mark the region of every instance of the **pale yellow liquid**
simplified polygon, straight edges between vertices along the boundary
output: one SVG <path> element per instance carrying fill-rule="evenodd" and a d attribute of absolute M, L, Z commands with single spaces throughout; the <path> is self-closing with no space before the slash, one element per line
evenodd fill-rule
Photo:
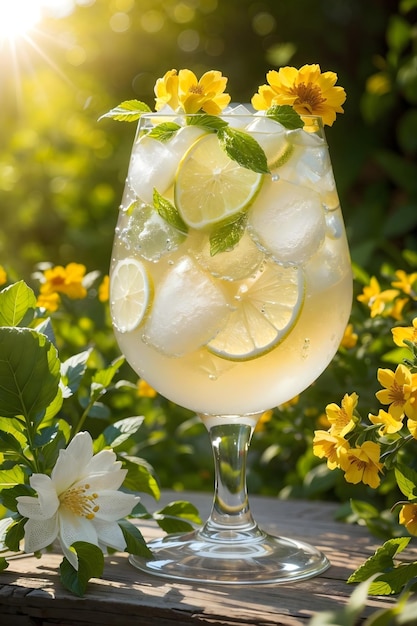
<path fill-rule="evenodd" d="M 116 337 L 121 350 L 134 370 L 160 393 L 175 403 L 199 413 L 218 415 L 239 415 L 261 412 L 286 402 L 308 387 L 326 368 L 337 351 L 350 314 L 352 297 L 352 282 L 350 260 L 340 209 L 335 202 L 331 211 L 343 228 L 337 235 L 327 232 L 325 240 L 318 250 L 304 265 L 305 285 L 305 296 L 299 316 L 294 326 L 284 339 L 267 354 L 245 361 L 233 361 L 213 355 L 203 346 L 183 356 L 167 356 L 144 342 L 144 323 L 131 332 L 122 333 L 115 329 Z M 156 290 L 161 276 L 189 251 L 190 243 L 186 239 L 175 251 L 164 255 L 156 262 L 144 261 L 140 254 L 132 253 L 116 236 L 112 264 L 128 256 L 138 258 L 147 266 Z M 128 219 L 122 211 L 119 223 L 119 232 Z M 215 278 L 221 282 L 227 289 L 227 281 Z"/>

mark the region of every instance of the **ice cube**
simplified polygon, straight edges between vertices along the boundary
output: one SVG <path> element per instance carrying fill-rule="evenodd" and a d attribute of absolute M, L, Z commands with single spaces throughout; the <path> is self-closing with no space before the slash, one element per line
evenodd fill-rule
<path fill-rule="evenodd" d="M 173 267 L 169 269 L 156 289 L 150 316 L 144 330 L 144 340 L 161 352 L 169 356 L 180 356 L 198 349 L 212 339 L 224 324 L 231 310 L 229 303 L 219 283 L 215 283 L 213 279 L 197 265 L 195 261 L 189 256 L 183 256 Z"/>
<path fill-rule="evenodd" d="M 248 228 L 250 233 L 259 246 L 279 263 L 293 265 L 299 265 L 305 263 L 318 249 L 324 240 L 326 224 L 323 207 L 319 195 L 313 190 L 280 180 L 276 181 L 270 180 L 265 182 L 249 213 L 248 222 Z"/>
<path fill-rule="evenodd" d="M 286 138 L 286 130 L 281 124 L 265 116 L 259 116 L 252 120 L 245 130 L 258 142 L 266 154 L 268 164 L 271 168 L 282 156 L 286 148 L 289 144 Z"/>
<path fill-rule="evenodd" d="M 165 221 L 156 211 L 153 207 L 144 203 L 136 202 L 131 207 L 131 212 L 127 221 L 123 225 L 118 235 L 119 241 L 125 245 L 126 249 L 134 253 L 138 253 L 145 259 L 153 262 L 157 261 L 165 254 L 173 251 L 184 241 L 185 235 L 180 232 Z"/>
<path fill-rule="evenodd" d="M 222 116 L 228 123 L 232 127 L 236 128 L 243 129 L 249 124 L 252 119 L 253 114 L 253 110 L 251 110 L 250 105 L 246 105 L 238 104 L 236 105 L 232 104 L 223 111 Z"/>
<path fill-rule="evenodd" d="M 128 183 L 139 198 L 148 204 L 152 204 L 154 187 L 162 195 L 172 186 L 180 159 L 194 142 L 206 132 L 202 129 L 195 126 L 187 126 L 180 129 L 167 141 L 163 142 L 148 136 L 144 136 L 136 143 L 132 152 L 131 161 L 128 176 Z"/>

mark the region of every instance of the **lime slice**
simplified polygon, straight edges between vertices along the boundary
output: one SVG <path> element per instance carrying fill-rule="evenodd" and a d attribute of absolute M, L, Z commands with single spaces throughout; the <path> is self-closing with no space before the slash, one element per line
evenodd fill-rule
<path fill-rule="evenodd" d="M 123 333 L 132 331 L 141 323 L 149 306 L 152 292 L 147 272 L 145 267 L 141 262 L 134 258 L 126 258 L 117 263 L 112 273 L 110 284 L 110 308 L 112 320 L 116 329 Z"/>
<path fill-rule="evenodd" d="M 296 324 L 304 302 L 304 277 L 301 269 L 293 267 L 285 267 L 271 263 L 264 266 L 255 277 L 248 281 L 242 282 L 235 296 L 236 310 L 231 313 L 225 326 L 207 346 L 210 352 L 222 358 L 235 361 L 245 361 L 256 358 L 269 352 L 283 340 Z"/>
<path fill-rule="evenodd" d="M 252 202 L 261 185 L 262 175 L 241 166 L 236 162 L 230 159 L 220 146 L 217 135 L 209 134 L 196 141 L 186 153 L 180 163 L 177 172 L 174 191 L 176 207 L 185 223 L 191 228 L 202 229 L 209 227 L 214 224 L 230 219 L 248 208 Z"/>
<path fill-rule="evenodd" d="M 278 168 L 283 166 L 289 160 L 292 155 L 294 151 L 294 146 L 290 143 L 286 143 L 282 146 L 280 151 L 272 156 L 270 161 L 268 161 L 268 166 L 271 171 Z"/>

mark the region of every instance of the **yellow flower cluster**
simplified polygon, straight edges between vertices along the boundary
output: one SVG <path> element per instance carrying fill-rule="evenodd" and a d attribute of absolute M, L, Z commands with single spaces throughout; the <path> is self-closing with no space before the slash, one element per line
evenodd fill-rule
<path fill-rule="evenodd" d="M 267 73 L 268 84 L 261 85 L 251 101 L 255 110 L 266 110 L 275 105 L 289 105 L 302 117 L 308 115 L 320 116 L 324 124 L 332 125 L 336 118 L 336 113 L 343 113 L 342 105 L 347 97 L 343 88 L 335 85 L 338 76 L 333 72 L 321 72 L 319 64 L 303 65 L 299 70 L 293 67 L 284 67 L 277 71 L 273 70 Z M 156 98 L 156 111 L 160 110 L 168 104 L 173 110 L 193 114 L 200 112 L 218 116 L 230 102 L 230 95 L 225 92 L 227 80 L 219 71 L 213 70 L 208 71 L 199 79 L 189 69 L 171 69 L 156 81 L 154 90 Z"/>
<path fill-rule="evenodd" d="M 417 293 L 414 286 L 417 281 L 417 271 L 409 274 L 402 270 L 398 270 L 394 273 L 397 279 L 391 282 L 392 289 L 381 290 L 379 282 L 375 277 L 371 277 L 369 285 L 364 287 L 362 293 L 356 299 L 370 308 L 370 316 L 373 318 L 379 315 L 386 317 L 391 317 L 397 320 L 402 320 L 402 314 L 404 307 L 410 300 L 417 300 Z M 397 297 L 402 294 L 403 297 Z"/>
<path fill-rule="evenodd" d="M 73 299 L 84 299 L 87 295 L 87 290 L 83 284 L 85 276 L 86 268 L 83 264 L 69 263 L 66 267 L 58 265 L 44 271 L 41 281 L 40 293 L 37 302 L 37 306 L 42 307 L 51 312 L 58 310 L 61 299 L 60 294 L 64 294 Z"/>
<path fill-rule="evenodd" d="M 368 413 L 369 426 L 360 421 L 360 417 L 356 410 L 358 402 L 357 393 L 345 394 L 340 407 L 333 403 L 326 406 L 326 415 L 331 427 L 327 430 L 317 430 L 314 435 L 313 446 L 313 453 L 320 458 L 326 458 L 329 469 L 341 468 L 347 482 L 354 483 L 361 482 L 375 489 L 379 486 L 384 465 L 381 461 L 381 442 L 384 446 L 387 454 L 391 442 L 394 444 L 392 448 L 395 453 L 396 436 L 403 442 L 417 440 L 417 375 L 415 368 L 401 363 L 397 365 L 395 371 L 387 368 L 378 368 L 377 379 L 382 388 L 374 395 L 385 408 L 381 408 L 376 415 Z M 398 347 L 405 347 L 409 341 L 417 350 L 417 317 L 412 320 L 412 326 L 392 328 L 393 340 Z M 417 535 L 417 505 L 411 502 L 402 506 L 399 515 L 399 522 L 406 526 L 410 533 Z M 411 287 L 417 275 L 407 275 L 403 272 L 399 271 L 395 282 L 415 300 L 415 293 Z M 370 439 L 376 439 L 373 434 L 376 429 L 381 441 L 365 440 L 370 432 Z M 362 442 L 358 445 L 351 445 L 358 440 Z M 383 303 L 389 303 L 388 297 Z"/>

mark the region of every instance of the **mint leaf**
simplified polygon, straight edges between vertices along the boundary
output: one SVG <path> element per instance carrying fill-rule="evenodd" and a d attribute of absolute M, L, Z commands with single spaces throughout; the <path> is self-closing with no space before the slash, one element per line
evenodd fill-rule
<path fill-rule="evenodd" d="M 163 122 L 154 127 L 148 134 L 147 136 L 153 138 L 162 142 L 165 142 L 172 138 L 172 137 L 181 127 L 180 125 L 173 122 Z"/>
<path fill-rule="evenodd" d="M 119 121 L 124 121 L 131 122 L 136 121 L 140 118 L 143 113 L 151 112 L 149 106 L 142 102 L 137 100 L 129 100 L 123 102 L 116 107 L 112 109 L 108 112 L 99 117 L 99 121 L 105 118 L 110 118 Z"/>
<path fill-rule="evenodd" d="M 122 531 L 126 544 L 125 550 L 130 554 L 132 554 L 144 557 L 148 557 L 152 556 L 152 551 L 148 548 L 140 530 L 132 523 L 126 520 L 120 520 L 118 524 Z"/>
<path fill-rule="evenodd" d="M 394 556 L 406 548 L 411 538 L 409 537 L 402 537 L 388 540 L 369 558 L 348 578 L 347 583 L 361 582 L 364 581 L 374 574 L 390 571 L 394 569 Z"/>
<path fill-rule="evenodd" d="M 382 574 L 376 578 L 374 582 L 370 585 L 369 592 L 370 595 L 388 595 L 400 593 L 405 586 L 414 578 L 417 576 L 417 563 L 408 563 L 404 564 L 401 564 L 394 568 L 390 571 Z"/>
<path fill-rule="evenodd" d="M 257 141 L 248 134 L 240 130 L 228 126 L 218 131 L 218 137 L 222 148 L 231 159 L 237 162 L 241 166 L 259 173 L 269 173 L 266 156 L 263 150 Z"/>
<path fill-rule="evenodd" d="M 235 221 L 222 225 L 216 228 L 211 232 L 209 240 L 210 240 L 210 255 L 214 256 L 219 253 L 224 252 L 234 247 L 239 242 L 245 231 L 246 223 L 246 214 L 241 214 Z"/>
<path fill-rule="evenodd" d="M 304 127 L 304 124 L 299 114 L 289 105 L 272 105 L 266 112 L 266 116 L 281 124 L 289 130 L 292 130 Z"/>
<path fill-rule="evenodd" d="M 202 115 L 190 116 L 187 120 L 187 125 L 195 125 L 208 130 L 215 131 L 222 129 L 228 126 L 228 122 L 220 118 L 221 117 L 205 114 L 200 114 Z"/>
<path fill-rule="evenodd" d="M 104 558 L 102 550 L 93 544 L 79 541 L 72 544 L 71 548 L 76 552 L 78 559 L 78 570 L 77 572 L 65 557 L 60 566 L 61 581 L 64 587 L 76 595 L 80 597 L 84 596 L 88 582 L 93 577 L 100 578 L 104 568 Z"/>
<path fill-rule="evenodd" d="M 177 501 L 169 504 L 153 514 L 153 517 L 161 528 L 167 533 L 186 532 L 194 529 L 192 523 L 200 524 L 201 522 L 197 509 L 191 503 L 183 501 Z"/>
<path fill-rule="evenodd" d="M 153 193 L 153 205 L 155 209 L 162 218 L 168 223 L 175 228 L 181 232 L 185 234 L 188 232 L 188 228 L 182 219 L 177 209 L 170 201 L 165 198 L 154 188 Z"/>

